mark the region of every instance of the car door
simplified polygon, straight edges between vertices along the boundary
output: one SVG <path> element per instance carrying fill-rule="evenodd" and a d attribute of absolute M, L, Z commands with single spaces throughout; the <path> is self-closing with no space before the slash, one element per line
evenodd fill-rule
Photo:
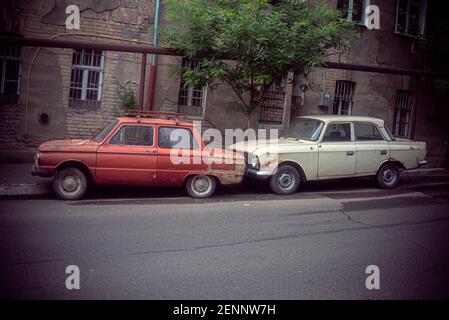
<path fill-rule="evenodd" d="M 380 164 L 389 157 L 389 148 L 387 142 L 376 125 L 372 123 L 356 122 L 354 124 L 355 143 L 356 149 L 356 174 L 375 174 Z"/>
<path fill-rule="evenodd" d="M 354 175 L 355 169 L 356 150 L 353 142 L 352 125 L 350 122 L 334 122 L 327 125 L 326 130 L 323 137 L 318 145 L 318 175 L 319 179 L 334 178 Z"/>
<path fill-rule="evenodd" d="M 204 173 L 207 168 L 206 164 L 202 161 L 200 143 L 194 136 L 191 128 L 176 126 L 158 125 L 158 183 L 162 185 L 181 185 L 188 174 L 200 173 Z"/>
<path fill-rule="evenodd" d="M 157 159 L 157 149 L 154 143 L 155 128 L 149 124 L 124 124 L 116 130 L 112 137 L 108 139 L 98 148 L 97 155 L 97 159 L 96 180 L 100 183 L 111 183 L 135 185 L 150 185 L 154 183 L 156 179 Z"/>

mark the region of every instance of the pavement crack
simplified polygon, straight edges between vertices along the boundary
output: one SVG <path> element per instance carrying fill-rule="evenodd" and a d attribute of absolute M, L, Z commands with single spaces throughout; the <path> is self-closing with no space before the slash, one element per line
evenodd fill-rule
<path fill-rule="evenodd" d="M 315 236 L 335 234 L 350 231 L 357 231 L 373 229 L 382 229 L 394 227 L 410 226 L 415 225 L 437 222 L 448 222 L 449 218 L 439 218 L 419 221 L 400 223 L 395 223 L 379 225 L 372 225 L 355 220 L 344 212 L 340 211 L 346 218 L 362 226 L 359 227 L 353 227 L 313 232 L 291 234 L 268 238 L 255 239 L 232 242 L 198 246 L 187 248 L 153 250 L 143 251 L 126 254 L 128 256 L 134 256 L 152 254 L 182 252 L 189 252 L 203 249 L 207 249 L 233 246 L 273 241 L 293 239 L 310 236 Z"/>
<path fill-rule="evenodd" d="M 351 215 L 347 213 L 343 210 L 338 211 L 350 221 L 355 223 L 358 224 L 365 226 L 373 227 L 377 227 L 379 226 L 367 223 L 354 219 Z"/>

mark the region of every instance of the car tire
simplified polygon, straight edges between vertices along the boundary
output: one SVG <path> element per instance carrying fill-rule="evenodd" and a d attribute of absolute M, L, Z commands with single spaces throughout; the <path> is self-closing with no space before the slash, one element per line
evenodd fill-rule
<path fill-rule="evenodd" d="M 396 165 L 392 164 L 384 164 L 378 171 L 376 178 L 378 186 L 383 189 L 391 189 L 396 187 L 399 182 L 400 176 L 399 171 Z"/>
<path fill-rule="evenodd" d="M 292 194 L 296 192 L 300 184 L 300 175 L 297 169 L 290 165 L 281 165 L 277 170 L 275 174 L 270 177 L 270 186 L 272 191 L 277 194 L 281 195 L 285 195 Z"/>
<path fill-rule="evenodd" d="M 87 190 L 87 178 L 84 172 L 76 168 L 69 167 L 59 170 L 53 180 L 53 189 L 55 193 L 60 199 L 65 200 L 77 200 L 82 198 L 85 194 Z"/>
<path fill-rule="evenodd" d="M 211 196 L 215 192 L 216 186 L 216 181 L 214 177 L 207 175 L 194 175 L 188 177 L 186 181 L 186 190 L 189 195 L 193 198 L 207 198 Z"/>

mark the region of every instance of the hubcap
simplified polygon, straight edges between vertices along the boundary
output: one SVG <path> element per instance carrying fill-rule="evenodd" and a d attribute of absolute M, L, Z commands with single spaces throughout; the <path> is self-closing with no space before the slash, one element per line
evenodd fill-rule
<path fill-rule="evenodd" d="M 292 186 L 294 182 L 294 177 L 287 173 L 282 173 L 279 177 L 278 182 L 280 187 L 284 189 L 286 189 Z"/>
<path fill-rule="evenodd" d="M 76 176 L 70 175 L 62 178 L 60 182 L 60 189 L 66 194 L 72 194 L 77 192 L 81 186 L 81 182 L 79 178 Z"/>
<path fill-rule="evenodd" d="M 395 178 L 395 174 L 393 170 L 389 169 L 388 169 L 384 171 L 383 175 L 383 179 L 385 183 L 389 183 L 393 182 Z"/>
<path fill-rule="evenodd" d="M 192 186 L 195 192 L 200 195 L 208 193 L 212 187 L 212 185 L 211 178 L 207 176 L 195 176 L 192 182 Z"/>

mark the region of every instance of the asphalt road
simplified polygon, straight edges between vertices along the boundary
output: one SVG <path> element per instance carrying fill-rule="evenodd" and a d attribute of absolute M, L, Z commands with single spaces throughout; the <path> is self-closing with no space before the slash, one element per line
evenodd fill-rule
<path fill-rule="evenodd" d="M 129 188 L 98 188 L 85 200 L 77 202 L 63 202 L 52 197 L 0 199 L 0 298 L 73 299 L 376 299 L 414 299 L 449 298 L 449 183 L 446 178 L 416 178 L 405 181 L 394 191 L 379 190 L 367 179 L 310 184 L 293 196 L 274 196 L 265 188 L 251 186 L 223 189 L 212 199 L 196 201 L 185 196 L 181 190 Z M 70 290 L 65 287 L 67 265 L 77 265 L 80 271 L 80 290 Z M 374 264 L 380 269 L 380 290 L 367 290 L 365 268 Z"/>

